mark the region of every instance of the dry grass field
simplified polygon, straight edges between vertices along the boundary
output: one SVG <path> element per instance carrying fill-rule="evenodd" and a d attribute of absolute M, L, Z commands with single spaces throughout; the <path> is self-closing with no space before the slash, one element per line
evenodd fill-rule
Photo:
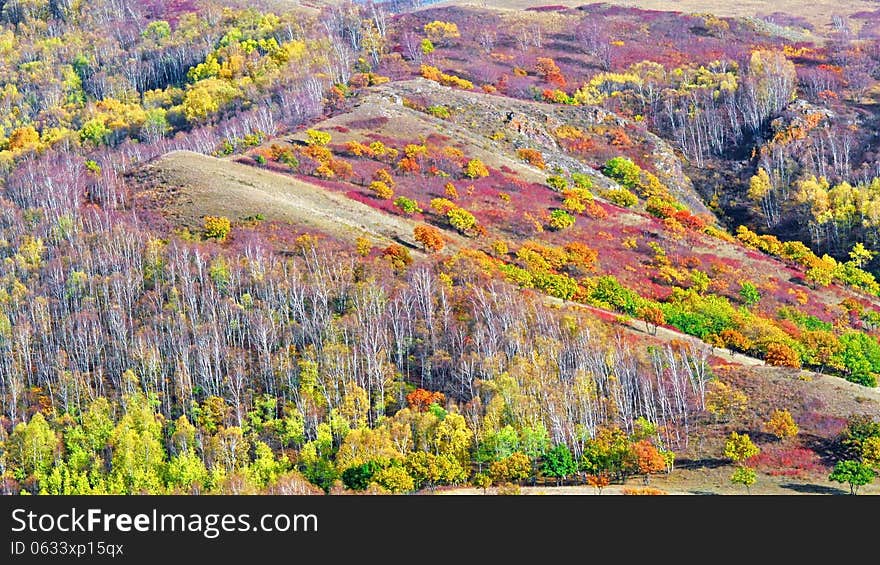
<path fill-rule="evenodd" d="M 222 215 L 234 219 L 260 214 L 266 219 L 286 222 L 331 234 L 341 239 L 352 241 L 360 236 L 366 236 L 378 242 L 393 240 L 410 241 L 415 223 L 403 218 L 382 213 L 364 204 L 294 178 L 238 163 L 186 151 L 177 151 L 167 154 L 150 166 L 150 172 L 158 181 L 155 189 L 159 201 L 165 205 L 164 214 L 177 225 L 189 227 L 201 226 L 203 215 Z"/>

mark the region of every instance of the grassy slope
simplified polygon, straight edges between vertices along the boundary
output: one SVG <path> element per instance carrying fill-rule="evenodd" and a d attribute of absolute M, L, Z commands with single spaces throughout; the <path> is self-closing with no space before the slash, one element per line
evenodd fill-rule
<path fill-rule="evenodd" d="M 191 228 L 201 226 L 204 215 L 223 215 L 233 219 L 241 219 L 261 213 L 267 220 L 287 222 L 351 241 L 360 236 L 366 236 L 380 242 L 399 240 L 410 243 L 414 223 L 400 217 L 387 215 L 361 203 L 296 179 L 234 162 L 185 151 L 175 151 L 164 156 L 150 166 L 147 171 L 156 183 L 154 190 L 163 207 L 163 214 L 176 225 Z"/>

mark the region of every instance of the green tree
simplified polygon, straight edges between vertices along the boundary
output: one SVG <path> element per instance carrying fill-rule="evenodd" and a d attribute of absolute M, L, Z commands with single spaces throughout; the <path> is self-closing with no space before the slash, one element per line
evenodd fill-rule
<path fill-rule="evenodd" d="M 382 467 L 375 461 L 369 461 L 348 468 L 344 470 L 341 476 L 344 485 L 351 490 L 360 491 L 366 490 L 371 482 L 374 476 Z"/>
<path fill-rule="evenodd" d="M 585 194 L 589 195 L 588 189 L 593 188 L 593 183 L 589 176 L 583 173 L 577 172 L 572 172 L 571 177 L 572 181 L 577 188 L 586 191 Z"/>
<path fill-rule="evenodd" d="M 110 135 L 111 130 L 107 127 L 102 119 L 94 118 L 84 123 L 80 130 L 80 139 L 85 142 L 90 142 L 96 145 L 105 144 Z"/>
<path fill-rule="evenodd" d="M 532 463 L 532 476 L 536 478 L 538 470 L 537 465 L 539 460 L 544 454 L 550 446 L 550 440 L 549 435 L 545 427 L 541 422 L 536 425 L 523 427 L 520 431 L 520 450 L 527 455 Z"/>
<path fill-rule="evenodd" d="M 199 493 L 203 488 L 207 488 L 210 474 L 201 458 L 191 450 L 187 449 L 172 457 L 168 463 L 165 476 L 168 489 L 172 492 L 180 491 L 186 493 Z"/>
<path fill-rule="evenodd" d="M 317 458 L 309 461 L 303 465 L 302 472 L 303 476 L 312 484 L 316 485 L 322 489 L 325 493 L 329 493 L 331 488 L 339 476 L 333 463 L 325 458 Z"/>
<path fill-rule="evenodd" d="M 861 332 L 849 332 L 839 337 L 841 350 L 833 356 L 834 363 L 845 368 L 847 372 L 846 379 L 852 382 L 871 387 L 877 386 L 877 373 L 880 373 L 880 346 L 875 338 Z"/>
<path fill-rule="evenodd" d="M 658 425 L 643 416 L 640 416 L 633 421 L 633 432 L 631 435 L 631 440 L 634 441 L 648 440 L 654 437 L 658 432 Z"/>
<path fill-rule="evenodd" d="M 732 475 L 730 480 L 734 484 L 740 484 L 746 487 L 748 494 L 750 491 L 750 486 L 756 482 L 757 478 L 757 474 L 755 470 L 746 466 L 738 466 Z"/>
<path fill-rule="evenodd" d="M 289 470 L 289 462 L 285 455 L 280 458 L 276 458 L 274 453 L 270 447 L 265 443 L 261 441 L 255 441 L 253 460 L 248 467 L 247 472 L 250 479 L 258 486 L 263 487 L 273 483 L 282 475 Z"/>
<path fill-rule="evenodd" d="M 641 168 L 630 159 L 625 157 L 618 156 L 607 160 L 602 170 L 603 174 L 613 179 L 623 186 L 629 189 L 634 189 L 639 185 L 641 172 Z"/>
<path fill-rule="evenodd" d="M 411 215 L 415 213 L 421 213 L 422 209 L 419 207 L 417 202 L 404 196 L 401 196 L 394 200 L 394 206 L 396 207 L 406 214 Z"/>
<path fill-rule="evenodd" d="M 476 454 L 476 459 L 478 462 L 489 463 L 503 459 L 511 455 L 520 449 L 520 439 L 514 427 L 507 425 L 496 432 L 491 432 L 486 434 L 478 446 Z"/>
<path fill-rule="evenodd" d="M 746 306 L 750 307 L 758 303 L 761 299 L 761 295 L 756 286 L 752 283 L 748 281 L 743 281 L 740 285 L 739 295 Z"/>
<path fill-rule="evenodd" d="M 114 424 L 112 416 L 112 408 L 109 401 L 105 398 L 99 397 L 91 403 L 82 418 L 82 426 L 89 448 L 94 452 L 98 452 L 106 447 L 114 428 Z"/>
<path fill-rule="evenodd" d="M 569 476 L 577 472 L 577 466 L 567 445 L 560 443 L 555 446 L 545 453 L 541 472 L 545 475 L 556 479 L 557 486 Z"/>
<path fill-rule="evenodd" d="M 142 31 L 141 36 L 145 38 L 151 39 L 156 42 L 158 42 L 171 36 L 171 29 L 169 23 L 163 20 L 156 20 L 148 24 L 146 28 Z"/>
<path fill-rule="evenodd" d="M 834 469 L 829 476 L 829 480 L 848 484 L 850 489 L 850 495 L 856 495 L 860 487 L 873 481 L 875 477 L 875 472 L 867 465 L 859 461 L 853 460 L 845 460 L 836 462 Z"/>

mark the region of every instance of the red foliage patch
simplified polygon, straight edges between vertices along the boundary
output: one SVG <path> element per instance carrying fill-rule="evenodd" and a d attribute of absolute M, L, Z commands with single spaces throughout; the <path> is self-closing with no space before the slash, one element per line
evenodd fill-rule
<path fill-rule="evenodd" d="M 823 474 L 827 472 L 827 468 L 822 463 L 820 458 L 814 451 L 803 448 L 788 448 L 780 446 L 765 447 L 758 455 L 751 459 L 757 469 L 771 476 L 780 476 L 802 478 L 812 475 Z"/>
<path fill-rule="evenodd" d="M 151 20 L 166 20 L 172 27 L 176 27 L 177 22 L 182 15 L 189 13 L 195 13 L 200 11 L 196 1 L 192 0 L 146 0 L 140 3 L 141 8 L 145 13 L 146 17 Z"/>
<path fill-rule="evenodd" d="M 390 214 L 398 214 L 399 212 L 394 206 L 392 200 L 382 200 L 356 190 L 351 190 L 344 193 L 347 197 L 367 205 L 374 208 Z"/>

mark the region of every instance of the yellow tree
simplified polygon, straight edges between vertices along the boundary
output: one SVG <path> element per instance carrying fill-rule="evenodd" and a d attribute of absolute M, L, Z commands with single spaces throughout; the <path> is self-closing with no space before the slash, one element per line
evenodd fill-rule
<path fill-rule="evenodd" d="M 714 380 L 709 382 L 706 393 L 705 404 L 707 410 L 714 416 L 716 420 L 726 420 L 735 415 L 740 413 L 746 408 L 748 401 L 746 394 L 732 386 L 725 383 L 719 380 Z"/>
<path fill-rule="evenodd" d="M 812 283 L 817 286 L 828 286 L 833 282 L 834 274 L 837 269 L 837 261 L 832 257 L 826 254 L 820 259 L 814 261 L 812 265 L 805 273 L 805 280 Z"/>
<path fill-rule="evenodd" d="M 204 217 L 204 229 L 205 237 L 217 239 L 219 241 L 224 241 L 231 230 L 231 223 L 229 219 L 223 216 L 209 216 Z"/>
<path fill-rule="evenodd" d="M 866 248 L 862 242 L 857 242 L 853 247 L 849 254 L 850 259 L 857 267 L 861 268 L 874 257 L 875 253 Z"/>
<path fill-rule="evenodd" d="M 812 175 L 794 184 L 797 190 L 794 197 L 797 203 L 809 207 L 810 213 L 808 224 L 813 242 L 818 245 L 822 243 L 824 233 L 827 229 L 828 225 L 832 218 L 831 207 L 828 191 L 830 185 L 825 177 L 816 178 Z"/>
<path fill-rule="evenodd" d="M 341 471 L 347 468 L 374 461 L 383 466 L 389 465 L 392 461 L 402 459 L 404 454 L 396 449 L 389 429 L 382 427 L 374 429 L 362 427 L 350 431 L 345 437 L 338 451 L 336 459 L 337 468 Z"/>
<path fill-rule="evenodd" d="M 861 452 L 862 461 L 867 465 L 876 470 L 880 470 L 880 436 L 867 437 L 862 443 Z"/>
<path fill-rule="evenodd" d="M 426 34 L 429 41 L 436 45 L 460 37 L 460 32 L 456 23 L 439 21 L 436 20 L 429 23 L 425 24 L 423 29 Z"/>
<path fill-rule="evenodd" d="M 770 419 L 764 424 L 764 430 L 768 433 L 775 435 L 779 440 L 784 440 L 790 437 L 794 437 L 799 432 L 799 428 L 788 410 L 781 409 L 777 409 L 772 412 Z"/>
<path fill-rule="evenodd" d="M 777 223 L 778 219 L 778 208 L 775 201 L 775 197 L 771 180 L 766 170 L 760 167 L 756 174 L 750 178 L 747 196 L 753 201 L 761 205 L 768 227 L 771 227 Z"/>
<path fill-rule="evenodd" d="M 393 493 L 400 493 L 409 492 L 415 489 L 415 481 L 402 466 L 390 466 L 379 471 L 374 475 L 373 480 L 376 484 L 384 489 Z"/>
<path fill-rule="evenodd" d="M 191 123 L 205 120 L 225 107 L 242 94 L 239 89 L 227 82 L 222 80 L 212 78 L 200 81 L 190 87 L 187 91 L 181 106 L 185 117 Z"/>
<path fill-rule="evenodd" d="M 19 481 L 30 477 L 42 479 L 51 468 L 54 462 L 54 453 L 58 446 L 58 438 L 41 413 L 37 412 L 27 424 L 21 423 L 16 426 L 6 443 L 7 460 Z"/>
<path fill-rule="evenodd" d="M 757 455 L 761 450 L 753 443 L 750 437 L 747 433 L 739 434 L 734 431 L 729 437 L 725 445 L 724 452 L 724 456 L 730 459 L 735 463 L 741 463 L 748 459 Z"/>
<path fill-rule="evenodd" d="M 748 72 L 748 77 L 754 84 L 754 94 L 750 101 L 755 107 L 755 117 L 761 120 L 780 110 L 788 104 L 793 98 L 797 79 L 795 66 L 781 51 L 759 49 L 752 52 L 749 63 Z"/>
<path fill-rule="evenodd" d="M 479 159 L 474 158 L 467 162 L 463 169 L 465 176 L 474 179 L 488 176 L 489 172 L 484 163 Z"/>
<path fill-rule="evenodd" d="M 142 493 L 155 494 L 161 492 L 162 478 L 165 467 L 165 453 L 162 443 L 162 422 L 161 415 L 154 413 L 148 400 L 138 394 L 128 401 L 127 411 L 112 432 L 109 443 L 112 453 L 110 482 L 112 492 L 120 494 L 133 494 Z"/>

